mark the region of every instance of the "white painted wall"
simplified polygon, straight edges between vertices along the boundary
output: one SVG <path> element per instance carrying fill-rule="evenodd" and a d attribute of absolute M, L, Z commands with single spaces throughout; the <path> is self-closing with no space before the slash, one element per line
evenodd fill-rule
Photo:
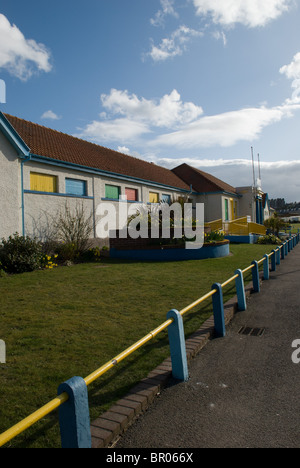
<path fill-rule="evenodd" d="M 3 237 L 6 238 L 16 232 L 20 234 L 22 233 L 21 213 L 21 165 L 17 153 L 13 147 L 0 131 L 0 241 Z"/>

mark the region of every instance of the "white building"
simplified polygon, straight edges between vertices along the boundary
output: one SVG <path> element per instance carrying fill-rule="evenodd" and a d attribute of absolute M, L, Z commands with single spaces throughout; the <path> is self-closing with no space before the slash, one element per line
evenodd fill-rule
<path fill-rule="evenodd" d="M 94 237 L 96 237 L 97 207 L 105 201 L 112 201 L 118 210 L 120 196 L 126 196 L 130 203 L 157 203 L 161 201 L 170 201 L 179 196 L 184 196 L 196 203 L 204 203 L 205 222 L 220 219 L 226 222 L 249 214 L 255 222 L 263 223 L 263 215 L 257 216 L 261 212 L 260 205 L 249 199 L 249 188 L 237 189 L 206 173 L 185 164 L 171 170 L 153 164 L 24 120 L 0 112 L 0 240 L 16 232 L 25 235 L 41 235 L 42 231 L 47 229 L 51 218 L 68 203 L 71 209 L 79 202 L 83 204 L 87 215 L 91 214 L 94 222 Z"/>

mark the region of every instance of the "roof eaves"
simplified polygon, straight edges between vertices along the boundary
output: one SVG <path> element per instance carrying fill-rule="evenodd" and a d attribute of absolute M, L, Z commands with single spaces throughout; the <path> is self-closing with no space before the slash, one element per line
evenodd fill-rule
<path fill-rule="evenodd" d="M 57 166 L 60 167 L 70 167 L 75 170 L 86 172 L 116 179 L 126 181 L 146 184 L 150 186 L 166 188 L 166 189 L 175 190 L 184 193 L 190 193 L 190 190 L 153 181 L 136 177 L 108 171 L 91 167 L 69 162 L 34 154 L 31 154 L 31 160 L 34 161 Z"/>
<path fill-rule="evenodd" d="M 30 149 L 26 144 L 12 125 L 4 115 L 0 110 L 0 128 L 4 134 L 17 151 L 20 158 L 28 158 L 30 155 Z"/>

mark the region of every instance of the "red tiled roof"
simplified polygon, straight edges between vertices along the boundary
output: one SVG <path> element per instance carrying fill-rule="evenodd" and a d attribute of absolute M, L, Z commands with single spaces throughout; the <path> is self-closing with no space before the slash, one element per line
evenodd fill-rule
<path fill-rule="evenodd" d="M 172 171 L 157 165 L 118 152 L 72 136 L 60 132 L 4 113 L 5 116 L 29 148 L 32 154 L 66 162 L 115 173 L 148 181 L 159 183 L 180 189 L 189 190 L 189 186 Z"/>
<path fill-rule="evenodd" d="M 188 185 L 192 185 L 192 190 L 199 193 L 206 192 L 212 192 L 221 191 L 236 194 L 236 189 L 230 185 L 215 177 L 205 172 L 188 165 L 189 164 L 183 164 L 171 170 L 176 174 L 176 175 L 184 180 Z"/>

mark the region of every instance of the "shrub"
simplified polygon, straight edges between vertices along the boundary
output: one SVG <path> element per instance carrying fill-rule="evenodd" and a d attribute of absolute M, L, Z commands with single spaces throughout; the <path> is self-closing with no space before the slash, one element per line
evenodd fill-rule
<path fill-rule="evenodd" d="M 221 241 L 225 240 L 224 239 L 224 232 L 221 230 L 215 230 L 217 231 L 212 231 L 209 233 L 205 234 L 205 243 L 211 243 Z"/>
<path fill-rule="evenodd" d="M 2 239 L 2 245 L 0 249 L 0 261 L 5 272 L 10 273 L 22 273 L 24 272 L 33 271 L 42 267 L 42 247 L 40 242 L 35 239 L 31 239 L 30 237 L 19 236 L 16 232 L 13 236 L 9 236 L 8 240 Z"/>
<path fill-rule="evenodd" d="M 272 217 L 264 221 L 264 225 L 270 233 L 276 236 L 278 236 L 279 231 L 286 226 L 286 223 L 279 217 L 278 216 L 276 212 Z"/>
<path fill-rule="evenodd" d="M 69 251 L 70 257 L 65 259 L 74 261 L 78 257 L 88 250 L 90 242 L 90 236 L 93 230 L 92 215 L 86 217 L 83 204 L 79 205 L 77 204 L 73 211 L 71 209 L 66 202 L 64 209 L 56 214 L 53 220 L 54 231 L 56 232 L 56 238 L 58 242 L 63 244 L 62 254 L 66 256 Z"/>
<path fill-rule="evenodd" d="M 101 253 L 99 247 L 95 247 L 87 250 L 80 256 L 79 260 L 82 262 L 99 262 L 100 260 Z"/>
<path fill-rule="evenodd" d="M 276 236 L 273 234 L 267 234 L 267 235 L 259 237 L 259 238 L 257 241 L 258 244 L 272 244 L 279 245 L 282 243 L 280 239 Z"/>

